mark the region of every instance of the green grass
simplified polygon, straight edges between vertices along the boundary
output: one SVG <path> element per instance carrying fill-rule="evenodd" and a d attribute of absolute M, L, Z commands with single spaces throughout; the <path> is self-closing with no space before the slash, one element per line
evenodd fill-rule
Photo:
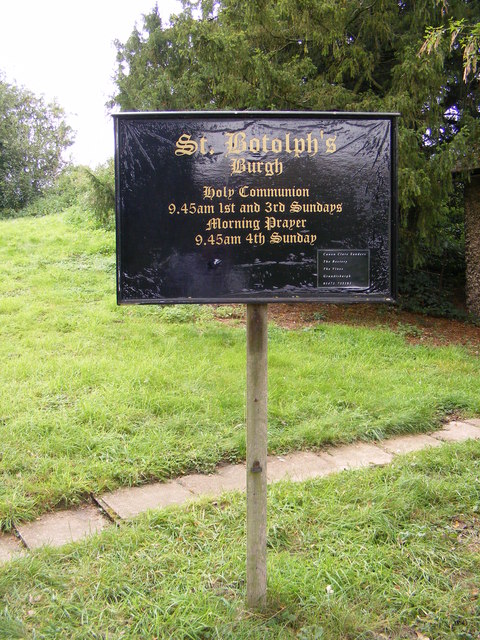
<path fill-rule="evenodd" d="M 245 371 L 245 330 L 241 324 L 227 326 L 217 321 L 211 307 L 117 307 L 115 297 L 114 234 L 70 222 L 66 214 L 0 221 L 0 500 L 0 528 L 9 529 L 14 520 L 27 520 L 53 507 L 74 504 L 90 493 L 191 472 L 211 470 L 219 461 L 245 458 L 244 403 Z M 390 331 L 318 324 L 309 330 L 287 331 L 271 325 L 269 340 L 269 446 L 271 453 L 431 429 L 451 410 L 471 415 L 480 414 L 480 360 L 460 347 L 439 348 L 408 345 L 403 337 Z M 232 317 L 231 309 L 223 307 L 218 316 Z"/>
<path fill-rule="evenodd" d="M 480 442 L 455 444 L 399 458 L 387 467 L 338 474 L 328 478 L 296 484 L 280 483 L 269 488 L 268 574 L 268 608 L 264 614 L 254 614 L 245 610 L 245 498 L 240 494 L 226 494 L 216 502 L 205 501 L 149 514 L 117 529 L 113 527 L 83 543 L 54 550 L 46 548 L 0 568 L 0 638 L 144 639 L 233 639 L 414 640 L 477 640 L 480 627 L 479 591 L 480 587 Z"/>

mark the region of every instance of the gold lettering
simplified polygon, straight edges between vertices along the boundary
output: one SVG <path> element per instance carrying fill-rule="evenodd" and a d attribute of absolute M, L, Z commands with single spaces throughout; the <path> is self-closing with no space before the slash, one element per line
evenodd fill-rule
<path fill-rule="evenodd" d="M 207 154 L 206 145 L 207 140 L 205 136 L 201 136 L 203 137 L 200 140 L 200 152 L 202 155 L 206 155 Z"/>
<path fill-rule="evenodd" d="M 193 155 L 198 149 L 198 145 L 195 141 L 191 140 L 191 135 L 187 134 L 182 134 L 176 143 L 175 155 L 179 156 L 188 155 Z"/>
<path fill-rule="evenodd" d="M 343 209 L 343 203 L 330 203 L 312 202 L 300 203 L 296 200 L 290 203 L 289 212 L 294 214 L 302 212 L 305 213 L 327 213 L 331 215 L 335 213 L 341 213 Z"/>
<path fill-rule="evenodd" d="M 203 198 L 206 199 L 213 199 L 213 198 L 215 195 L 215 189 L 211 187 L 205 186 L 204 185 L 203 192 Z"/>
<path fill-rule="evenodd" d="M 267 201 L 264 206 L 267 213 L 272 213 L 270 212 L 279 213 L 284 213 L 285 211 L 285 206 L 283 202 L 275 202 L 273 203 L 269 201 Z"/>
<path fill-rule="evenodd" d="M 262 173 L 262 169 L 264 164 L 263 162 L 253 162 L 247 161 L 247 168 L 249 173 Z"/>
<path fill-rule="evenodd" d="M 243 132 L 238 132 L 236 133 L 226 133 L 227 139 L 226 145 L 227 147 L 227 155 L 232 154 L 240 154 L 245 152 L 247 147 L 246 142 L 246 134 Z"/>
<path fill-rule="evenodd" d="M 275 153 L 281 153 L 283 148 L 282 141 L 278 138 L 276 138 L 272 140 L 272 151 Z"/>
<path fill-rule="evenodd" d="M 269 217 L 265 218 L 265 226 L 267 230 L 270 230 L 276 227 L 276 221 L 274 217 Z"/>
<path fill-rule="evenodd" d="M 236 203 L 235 202 L 231 203 L 227 203 L 219 202 L 219 205 L 220 213 L 224 214 L 225 213 L 229 214 L 234 213 L 235 213 L 235 207 Z"/>
<path fill-rule="evenodd" d="M 260 221 L 258 220 L 248 218 L 236 219 L 223 219 L 218 217 L 209 219 L 205 228 L 208 231 L 224 229 L 235 230 L 249 229 L 250 230 L 259 231 L 260 227 Z"/>
<path fill-rule="evenodd" d="M 297 228 L 305 228 L 305 219 L 279 219 L 272 216 L 267 216 L 265 219 L 265 228 L 268 230 L 277 229 L 281 228 L 291 230 Z"/>
<path fill-rule="evenodd" d="M 310 131 L 307 136 L 307 153 L 312 156 L 316 155 L 318 152 L 318 141 L 317 139 L 312 137 L 312 133 Z"/>
<path fill-rule="evenodd" d="M 240 213 L 260 213 L 261 207 L 260 209 L 260 205 L 256 202 L 252 202 L 254 203 L 241 203 L 240 208 Z"/>
<path fill-rule="evenodd" d="M 337 135 L 327 137 L 323 129 L 315 133 L 311 131 L 307 133 L 305 137 L 297 137 L 291 138 L 291 132 L 287 132 L 282 136 L 271 138 L 266 134 L 249 138 L 244 131 L 225 133 L 225 139 L 226 155 L 234 155 L 267 153 L 280 154 L 284 153 L 291 154 L 296 158 L 306 154 L 312 157 L 318 154 L 320 149 L 319 141 L 323 141 L 323 151 L 329 155 L 337 150 L 336 141 Z M 214 153 L 213 148 L 208 148 L 205 136 L 200 139 L 200 154 Z M 186 139 L 181 143 L 193 145 L 197 144 L 190 140 L 190 136 L 183 135 Z M 191 154 L 195 151 L 187 151 Z"/>
<path fill-rule="evenodd" d="M 274 162 L 266 162 L 265 165 L 265 172 L 267 176 L 280 175 L 283 171 L 283 163 L 279 161 L 277 157 Z"/>
<path fill-rule="evenodd" d="M 258 244 L 263 245 L 265 242 L 265 236 L 263 233 L 259 232 L 259 233 L 252 234 L 252 233 L 247 234 L 246 238 L 245 238 L 248 243 L 253 244 Z"/>
<path fill-rule="evenodd" d="M 324 152 L 328 154 L 336 152 L 337 148 L 336 142 L 337 134 L 327 137 L 323 129 L 315 133 L 311 131 L 307 133 L 305 137 L 297 137 L 291 138 L 291 132 L 287 132 L 281 137 L 271 138 L 266 134 L 249 138 L 244 131 L 230 132 L 225 132 L 225 141 L 226 155 L 235 155 L 240 156 L 247 153 L 255 154 L 264 153 L 282 154 L 281 153 L 293 154 L 295 158 L 307 154 L 312 157 L 318 154 L 320 149 L 319 141 L 323 142 Z M 191 155 L 198 150 L 202 155 L 213 154 L 215 149 L 208 147 L 207 137 L 201 136 L 199 144 L 192 140 L 190 135 L 184 133 L 177 142 L 176 155 Z M 236 169 L 233 173 L 239 173 Z"/>
<path fill-rule="evenodd" d="M 337 136 L 336 135 L 326 139 L 326 144 L 327 150 L 326 148 L 326 153 L 334 153 L 336 150 L 336 145 L 335 141 Z"/>
<path fill-rule="evenodd" d="M 291 153 L 292 151 L 290 147 L 290 133 L 287 133 L 285 137 L 286 145 L 286 151 L 287 153 Z"/>
<path fill-rule="evenodd" d="M 231 160 L 231 175 L 244 173 L 247 172 L 253 174 L 259 174 L 264 173 L 268 176 L 279 175 L 283 172 L 283 163 L 276 158 L 274 162 L 252 161 L 247 161 L 243 158 Z M 241 190 L 246 188 L 245 187 L 239 189 L 240 196 L 244 197 Z"/>
<path fill-rule="evenodd" d="M 214 198 L 225 198 L 229 200 L 234 196 L 235 190 L 234 188 L 228 188 L 225 186 L 222 188 L 218 188 L 216 189 L 210 186 L 203 186 L 203 198 L 212 200 Z"/>
<path fill-rule="evenodd" d="M 277 188 L 273 187 L 263 188 L 256 188 L 245 186 L 241 186 L 238 190 L 239 196 L 243 198 L 253 197 L 258 198 L 279 198 L 302 197 L 308 198 L 310 196 L 310 192 L 309 188 L 300 188 L 295 186 L 290 188 Z M 278 166 L 279 170 L 284 166 L 279 161 Z"/>
<path fill-rule="evenodd" d="M 273 232 L 270 236 L 270 244 L 307 244 L 312 245 L 316 242 L 317 238 L 317 234 L 300 233 L 283 235 L 277 232 Z"/>
<path fill-rule="evenodd" d="M 259 153 L 260 151 L 260 142 L 259 138 L 252 138 L 249 143 L 249 148 L 250 152 L 255 153 Z"/>
<path fill-rule="evenodd" d="M 275 232 L 271 234 L 270 239 L 270 243 L 273 244 L 278 244 L 282 242 L 282 237 L 279 233 Z"/>
<path fill-rule="evenodd" d="M 302 138 L 294 138 L 294 153 L 295 157 L 299 157 L 305 150 L 305 140 Z"/>
<path fill-rule="evenodd" d="M 301 206 L 297 201 L 293 201 L 290 206 L 290 213 L 299 213 L 302 211 L 302 207 Z"/>
<path fill-rule="evenodd" d="M 244 159 L 240 159 L 234 160 L 231 162 L 231 175 L 244 173 L 246 169 L 246 164 Z"/>

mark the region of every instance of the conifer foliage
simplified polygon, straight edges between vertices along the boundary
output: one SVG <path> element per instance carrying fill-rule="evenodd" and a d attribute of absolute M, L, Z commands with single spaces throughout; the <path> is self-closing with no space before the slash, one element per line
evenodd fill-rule
<path fill-rule="evenodd" d="M 434 244 L 439 221 L 448 214 L 447 202 L 452 189 L 452 170 L 460 164 L 467 167 L 474 162 L 475 141 L 480 139 L 480 89 L 478 79 L 478 41 L 467 37 L 477 32 L 480 19 L 480 3 L 476 0 L 249 0 L 183 0 L 183 11 L 164 26 L 156 9 L 144 17 L 143 26 L 135 29 L 126 43 L 117 42 L 116 94 L 111 103 L 127 111 L 147 110 L 248 109 L 372 111 L 399 112 L 399 171 L 401 219 L 404 242 L 411 260 L 421 262 L 420 244 Z M 462 26 L 452 40 L 451 25 Z M 434 46 L 444 37 L 448 45 Z"/>

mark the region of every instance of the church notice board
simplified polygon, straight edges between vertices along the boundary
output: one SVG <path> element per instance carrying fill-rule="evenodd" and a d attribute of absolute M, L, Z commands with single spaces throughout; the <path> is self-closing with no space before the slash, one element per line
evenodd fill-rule
<path fill-rule="evenodd" d="M 115 114 L 117 249 L 117 300 L 122 304 L 321 302 L 391 302 L 396 296 L 396 237 L 397 217 L 396 114 L 321 112 L 141 112 Z"/>

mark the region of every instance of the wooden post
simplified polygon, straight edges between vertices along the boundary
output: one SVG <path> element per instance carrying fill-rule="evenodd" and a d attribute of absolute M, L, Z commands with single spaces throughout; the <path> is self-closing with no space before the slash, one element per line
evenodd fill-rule
<path fill-rule="evenodd" d="M 266 607 L 266 540 L 267 518 L 267 384 L 267 349 L 267 304 L 247 304 L 247 392 L 246 407 L 247 429 L 247 450 L 246 454 L 247 476 L 247 606 L 258 610 Z"/>

